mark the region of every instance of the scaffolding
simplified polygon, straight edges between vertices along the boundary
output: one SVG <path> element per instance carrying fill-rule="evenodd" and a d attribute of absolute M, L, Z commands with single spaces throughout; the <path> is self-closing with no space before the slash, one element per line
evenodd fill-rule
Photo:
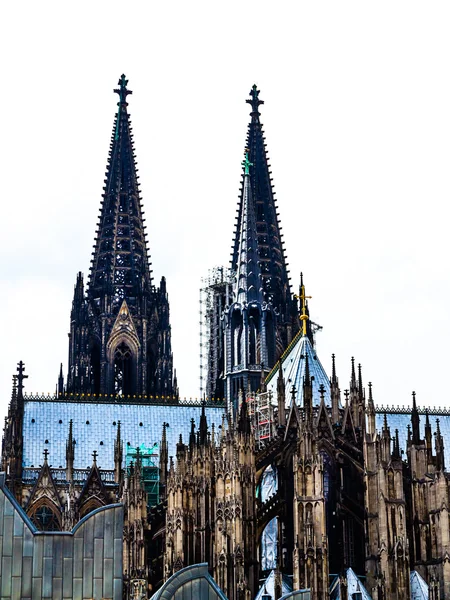
<path fill-rule="evenodd" d="M 157 443 L 150 447 L 146 447 L 144 443 L 137 448 L 127 447 L 126 458 L 126 465 L 127 473 L 130 474 L 131 464 L 136 464 L 136 460 L 140 459 L 142 480 L 147 496 L 147 507 L 149 508 L 159 503 L 159 484 L 160 480 L 159 457 L 159 448 Z"/>
<path fill-rule="evenodd" d="M 251 392 L 247 394 L 247 403 L 248 413 L 250 417 L 255 435 L 256 444 L 259 445 L 266 443 L 272 439 L 275 433 L 274 408 L 272 402 L 272 392 L 257 393 Z"/>
<path fill-rule="evenodd" d="M 229 305 L 232 300 L 232 290 L 233 272 L 225 267 L 217 267 L 210 270 L 207 276 L 202 278 L 199 299 L 200 363 L 200 398 L 206 395 L 207 399 L 224 395 L 219 393 L 217 382 L 223 375 L 223 338 L 221 328 L 221 319 L 225 306 Z"/>

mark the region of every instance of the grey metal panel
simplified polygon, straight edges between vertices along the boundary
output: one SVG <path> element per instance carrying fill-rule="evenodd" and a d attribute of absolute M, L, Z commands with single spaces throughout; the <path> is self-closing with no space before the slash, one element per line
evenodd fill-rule
<path fill-rule="evenodd" d="M 74 568 L 73 572 L 75 578 L 81 578 L 83 574 L 83 537 L 79 538 L 74 538 L 74 559 L 73 564 Z"/>
<path fill-rule="evenodd" d="M 104 526 L 104 558 L 113 558 L 114 544 L 113 545 L 114 533 L 114 517 L 115 511 L 107 511 L 105 515 Z"/>
<path fill-rule="evenodd" d="M 12 567 L 12 556 L 2 556 L 2 573 L 0 593 L 2 597 L 7 597 L 11 595 L 11 589 Z"/>
<path fill-rule="evenodd" d="M 3 519 L 5 502 L 6 498 L 4 494 L 0 494 L 0 534 L 3 528 Z"/>
<path fill-rule="evenodd" d="M 74 538 L 71 536 L 64 536 L 63 551 L 63 557 L 66 558 L 71 558 L 73 557 L 74 545 Z"/>
<path fill-rule="evenodd" d="M 122 539 L 123 533 L 123 511 L 122 509 L 118 507 L 114 509 L 114 538 L 117 539 Z"/>
<path fill-rule="evenodd" d="M 189 600 L 220 600 L 227 600 L 225 596 L 211 576 L 209 575 L 207 562 L 201 564 L 195 565 L 182 569 L 176 573 L 152 596 L 152 600 Z M 205 582 L 209 591 L 207 594 L 203 592 L 204 584 L 199 582 Z"/>
<path fill-rule="evenodd" d="M 63 596 L 62 595 L 62 578 L 60 577 L 54 577 L 53 580 L 53 590 L 52 599 L 55 600 L 62 600 Z"/>
<path fill-rule="evenodd" d="M 115 578 L 114 581 L 113 596 L 113 600 L 122 600 L 122 596 L 123 582 L 122 577 L 120 578 Z"/>
<path fill-rule="evenodd" d="M 94 575 L 93 573 L 94 578 L 101 578 L 103 574 L 103 539 L 99 538 L 94 539 Z"/>
<path fill-rule="evenodd" d="M 73 578 L 73 559 L 66 557 L 63 560 L 63 597 L 68 599 L 72 598 L 73 590 L 72 582 Z"/>
<path fill-rule="evenodd" d="M 12 572 L 12 576 L 20 577 L 22 573 L 22 567 L 23 545 L 23 537 L 16 537 L 16 535 L 13 539 L 13 553 Z"/>
<path fill-rule="evenodd" d="M 22 579 L 22 597 L 32 597 L 32 567 L 33 561 L 32 556 L 24 556 L 23 560 Z"/>
<path fill-rule="evenodd" d="M 191 599 L 193 600 L 202 597 L 200 591 L 201 593 L 201 581 L 200 579 L 196 579 L 191 582 L 190 583 Z"/>
<path fill-rule="evenodd" d="M 92 598 L 93 586 L 93 558 L 83 558 L 83 598 Z"/>
<path fill-rule="evenodd" d="M 50 557 L 44 557 L 43 562 L 43 568 L 42 591 L 42 598 L 51 598 L 53 593 L 53 586 L 52 588 L 53 580 L 52 575 L 53 563 L 53 559 L 50 555 Z"/>
<path fill-rule="evenodd" d="M 14 522 L 13 535 L 16 536 L 23 536 L 24 524 L 23 520 L 20 515 L 17 511 L 15 511 L 14 516 Z"/>
<path fill-rule="evenodd" d="M 118 513 L 117 524 L 122 522 L 122 507 L 113 506 L 87 517 L 76 530 L 74 534 L 43 533 L 30 530 L 23 510 L 15 500 L 6 496 L 4 489 L 0 486 L 0 498 L 3 498 L 3 510 L 9 514 L 3 517 L 3 528 L 0 537 L 0 600 L 9 600 L 53 598 L 57 600 L 90 598 L 94 595 L 99 598 L 112 598 L 114 593 L 119 600 L 121 595 L 122 565 L 122 540 L 123 530 L 116 529 L 120 537 L 114 541 L 114 513 Z M 104 534 L 107 528 L 108 520 L 112 552 L 112 557 L 104 560 Z M 94 577 L 94 561 L 95 563 L 95 590 L 93 589 Z M 114 583 L 114 572 L 118 575 Z M 104 576 L 110 578 L 104 583 Z M 95 539 L 94 532 L 98 535 Z"/>
<path fill-rule="evenodd" d="M 83 592 L 82 594 L 83 586 L 83 580 L 80 578 L 74 578 L 73 581 L 73 593 L 72 600 L 83 600 Z"/>
<path fill-rule="evenodd" d="M 5 495 L 4 508 L 4 515 L 7 516 L 13 516 L 14 514 L 14 508 L 10 500 Z"/>
<path fill-rule="evenodd" d="M 104 559 L 104 570 L 103 593 L 104 598 L 111 598 L 113 595 L 113 559 Z M 122 572 L 121 575 L 122 577 Z"/>
<path fill-rule="evenodd" d="M 8 516 L 5 515 L 4 519 L 3 536 L 3 549 L 2 547 L 3 556 L 12 556 L 13 534 L 13 521 L 14 517 L 12 515 Z"/>
<path fill-rule="evenodd" d="M 123 546 L 122 541 L 118 539 L 114 539 L 114 570 L 113 577 L 122 577 L 122 568 Z"/>
<path fill-rule="evenodd" d="M 52 573 L 53 577 L 62 578 L 63 574 L 63 550 L 64 536 L 53 536 L 53 569 Z"/>
<path fill-rule="evenodd" d="M 94 538 L 103 538 L 104 530 L 105 513 L 104 512 L 100 512 L 94 515 Z"/>
<path fill-rule="evenodd" d="M 32 557 L 33 555 L 34 541 L 32 532 L 27 528 L 29 527 L 25 527 L 24 529 L 23 548 L 23 556 L 26 557 Z"/>
<path fill-rule="evenodd" d="M 83 553 L 86 558 L 93 558 L 94 552 L 94 523 L 92 518 L 83 524 L 84 542 Z"/>
<path fill-rule="evenodd" d="M 33 577 L 38 577 L 42 576 L 43 564 L 43 550 L 44 540 L 43 536 L 36 536 L 34 539 L 33 562 Z"/>
<path fill-rule="evenodd" d="M 52 557 L 53 555 L 53 544 L 54 536 L 50 535 L 45 535 L 43 536 L 42 536 L 44 540 L 44 552 L 43 556 L 46 557 Z"/>
<path fill-rule="evenodd" d="M 32 596 L 33 600 L 41 600 L 42 596 L 42 577 L 33 577 L 32 580 Z"/>
<path fill-rule="evenodd" d="M 103 596 L 103 580 L 99 578 L 94 578 L 93 583 L 93 596 L 94 600 L 102 600 Z"/>
<path fill-rule="evenodd" d="M 12 580 L 12 591 L 11 596 L 12 600 L 20 600 L 21 598 L 21 576 L 15 577 L 13 575 Z"/>

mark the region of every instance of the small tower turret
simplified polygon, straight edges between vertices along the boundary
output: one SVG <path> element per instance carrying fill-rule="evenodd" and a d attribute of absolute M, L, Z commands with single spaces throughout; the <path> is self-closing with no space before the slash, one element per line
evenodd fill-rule
<path fill-rule="evenodd" d="M 75 457 L 75 441 L 73 438 L 73 421 L 72 418 L 69 422 L 69 431 L 67 440 L 66 445 L 66 480 L 69 482 L 73 482 L 74 463 Z"/>

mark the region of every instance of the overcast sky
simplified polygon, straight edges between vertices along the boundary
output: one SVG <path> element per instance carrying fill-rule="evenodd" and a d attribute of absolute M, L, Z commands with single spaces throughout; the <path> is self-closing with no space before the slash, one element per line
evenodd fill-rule
<path fill-rule="evenodd" d="M 0 23 L 2 133 L 0 146 L 2 251 L 0 259 L 2 333 L 0 351 L 0 415 L 5 413 L 11 390 L 11 377 L 20 358 L 26 362 L 28 391 L 54 391 L 60 361 L 67 368 L 69 318 L 76 272 L 88 270 L 117 98 L 112 91 L 123 71 L 133 92 L 129 102 L 155 278 L 166 276 L 170 302 L 174 357 L 182 396 L 197 397 L 199 388 L 199 280 L 215 265 L 228 264 L 249 109 L 245 102 L 252 83 L 258 84 L 264 104 L 261 111 L 294 289 L 303 270 L 312 319 L 324 327 L 317 337 L 317 353 L 328 372 L 334 351 L 342 390 L 348 387 L 351 355 L 362 363 L 365 382 L 372 381 L 377 404 L 408 404 L 414 388 L 420 405 L 448 405 L 450 275 L 449 271 L 450 59 L 450 4 L 446 2 L 356 2 L 75 2 L 27 2 L 2 4 Z"/>

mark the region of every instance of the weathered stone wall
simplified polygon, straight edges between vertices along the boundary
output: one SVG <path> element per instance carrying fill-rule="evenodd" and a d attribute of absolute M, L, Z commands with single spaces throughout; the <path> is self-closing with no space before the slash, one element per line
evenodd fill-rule
<path fill-rule="evenodd" d="M 122 592 L 123 505 L 112 505 L 101 508 L 89 514 L 70 532 L 39 532 L 4 485 L 4 475 L 0 473 L 0 600 L 40 600 L 44 598 L 80 600 L 89 599 L 108 599 L 121 600 Z"/>

